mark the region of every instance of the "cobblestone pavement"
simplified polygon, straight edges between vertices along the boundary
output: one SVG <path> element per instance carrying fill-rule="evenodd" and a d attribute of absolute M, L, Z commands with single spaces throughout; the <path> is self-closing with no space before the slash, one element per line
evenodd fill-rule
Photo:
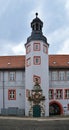
<path fill-rule="evenodd" d="M 44 118 L 25 118 L 11 117 L 0 117 L 0 130 L 69 130 L 69 117 L 64 118 L 63 116 L 62 118 L 58 117 Z"/>

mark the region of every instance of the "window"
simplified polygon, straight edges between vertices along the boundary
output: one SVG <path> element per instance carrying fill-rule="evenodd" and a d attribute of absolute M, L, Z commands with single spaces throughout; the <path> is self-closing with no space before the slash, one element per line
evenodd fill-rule
<path fill-rule="evenodd" d="M 68 105 L 68 111 L 69 109 L 69 103 Z"/>
<path fill-rule="evenodd" d="M 48 47 L 45 45 L 43 45 L 43 51 L 44 53 L 48 53 Z"/>
<path fill-rule="evenodd" d="M 49 91 L 49 99 L 53 99 L 54 97 L 54 91 L 55 90 L 51 89 Z"/>
<path fill-rule="evenodd" d="M 30 66 L 31 64 L 31 58 L 28 58 L 26 61 L 26 67 Z"/>
<path fill-rule="evenodd" d="M 56 99 L 62 99 L 63 97 L 63 93 L 62 89 L 57 89 L 56 92 Z"/>
<path fill-rule="evenodd" d="M 35 82 L 37 78 L 38 80 L 39 85 L 41 82 L 41 77 L 36 75 L 33 76 L 33 81 Z"/>
<path fill-rule="evenodd" d="M 14 81 L 15 79 L 15 72 L 10 72 L 9 75 L 9 79 L 10 81 Z"/>
<path fill-rule="evenodd" d="M 52 80 L 58 80 L 58 72 L 56 71 L 52 71 Z"/>
<path fill-rule="evenodd" d="M 41 57 L 39 56 L 34 56 L 34 57 L 33 61 L 35 65 L 40 65 L 41 63 Z"/>
<path fill-rule="evenodd" d="M 36 25 L 36 30 L 39 30 L 39 26 L 37 22 Z"/>
<path fill-rule="evenodd" d="M 31 45 L 30 44 L 26 46 L 26 54 L 28 54 L 31 50 Z"/>
<path fill-rule="evenodd" d="M 69 99 L 69 89 L 65 89 L 65 99 Z"/>
<path fill-rule="evenodd" d="M 67 71 L 66 74 L 66 80 L 69 80 L 69 71 Z"/>
<path fill-rule="evenodd" d="M 59 80 L 65 80 L 65 72 L 63 71 L 59 71 Z"/>
<path fill-rule="evenodd" d="M 10 89 L 12 90 L 8 90 L 8 100 L 16 100 L 16 90 Z"/>
<path fill-rule="evenodd" d="M 40 43 L 34 43 L 33 46 L 33 50 L 36 51 L 40 51 Z"/>

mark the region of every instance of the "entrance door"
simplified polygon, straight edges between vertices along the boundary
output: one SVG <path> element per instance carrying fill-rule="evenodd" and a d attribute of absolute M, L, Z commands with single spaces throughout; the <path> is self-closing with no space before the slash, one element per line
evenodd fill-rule
<path fill-rule="evenodd" d="M 34 105 L 33 108 L 33 117 L 40 117 L 41 115 L 41 109 L 40 105 Z"/>
<path fill-rule="evenodd" d="M 50 105 L 49 108 L 49 114 L 52 115 L 60 115 L 61 113 L 60 106 L 59 108 L 58 104 L 54 103 Z"/>

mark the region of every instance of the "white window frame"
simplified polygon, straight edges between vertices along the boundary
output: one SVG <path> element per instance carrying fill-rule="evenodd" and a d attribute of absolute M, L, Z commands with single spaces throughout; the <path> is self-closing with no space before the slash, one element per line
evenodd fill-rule
<path fill-rule="evenodd" d="M 61 81 L 65 80 L 65 72 L 63 71 L 59 71 L 59 80 Z"/>
<path fill-rule="evenodd" d="M 33 46 L 33 50 L 36 51 L 40 51 L 40 43 L 34 43 Z"/>
<path fill-rule="evenodd" d="M 31 45 L 29 44 L 30 45 L 26 45 L 26 54 L 30 53 L 31 51 Z"/>
<path fill-rule="evenodd" d="M 34 65 L 40 65 L 41 63 L 41 56 L 34 56 L 33 61 Z"/>
<path fill-rule="evenodd" d="M 11 81 L 15 81 L 15 76 L 16 78 L 15 74 L 16 73 L 12 71 L 10 72 L 9 73 L 9 80 Z"/>
<path fill-rule="evenodd" d="M 66 80 L 68 80 L 69 82 L 69 71 L 67 71 L 66 74 Z"/>
<path fill-rule="evenodd" d="M 16 100 L 16 90 L 14 89 L 9 89 L 8 92 L 8 100 Z"/>
<path fill-rule="evenodd" d="M 69 89 L 65 89 L 65 99 L 69 99 Z"/>
<path fill-rule="evenodd" d="M 26 59 L 26 67 L 32 66 L 31 65 L 31 57 L 27 58 L 29 59 Z"/>
<path fill-rule="evenodd" d="M 52 75 L 51 76 L 52 80 L 58 80 L 58 72 L 56 71 L 52 71 Z"/>
<path fill-rule="evenodd" d="M 63 97 L 63 90 L 61 89 L 57 89 L 56 92 L 56 99 L 62 99 Z"/>
<path fill-rule="evenodd" d="M 53 89 L 49 89 L 49 97 L 50 101 L 52 99 L 54 99 L 54 90 Z"/>
<path fill-rule="evenodd" d="M 47 45 L 43 45 L 43 52 L 47 54 L 48 53 L 48 49 Z"/>

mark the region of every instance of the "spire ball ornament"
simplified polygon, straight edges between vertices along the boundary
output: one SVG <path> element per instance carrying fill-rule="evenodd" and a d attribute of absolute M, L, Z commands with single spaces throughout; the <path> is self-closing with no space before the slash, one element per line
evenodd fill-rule
<path fill-rule="evenodd" d="M 36 11 L 36 17 L 37 19 L 38 14 Z"/>

